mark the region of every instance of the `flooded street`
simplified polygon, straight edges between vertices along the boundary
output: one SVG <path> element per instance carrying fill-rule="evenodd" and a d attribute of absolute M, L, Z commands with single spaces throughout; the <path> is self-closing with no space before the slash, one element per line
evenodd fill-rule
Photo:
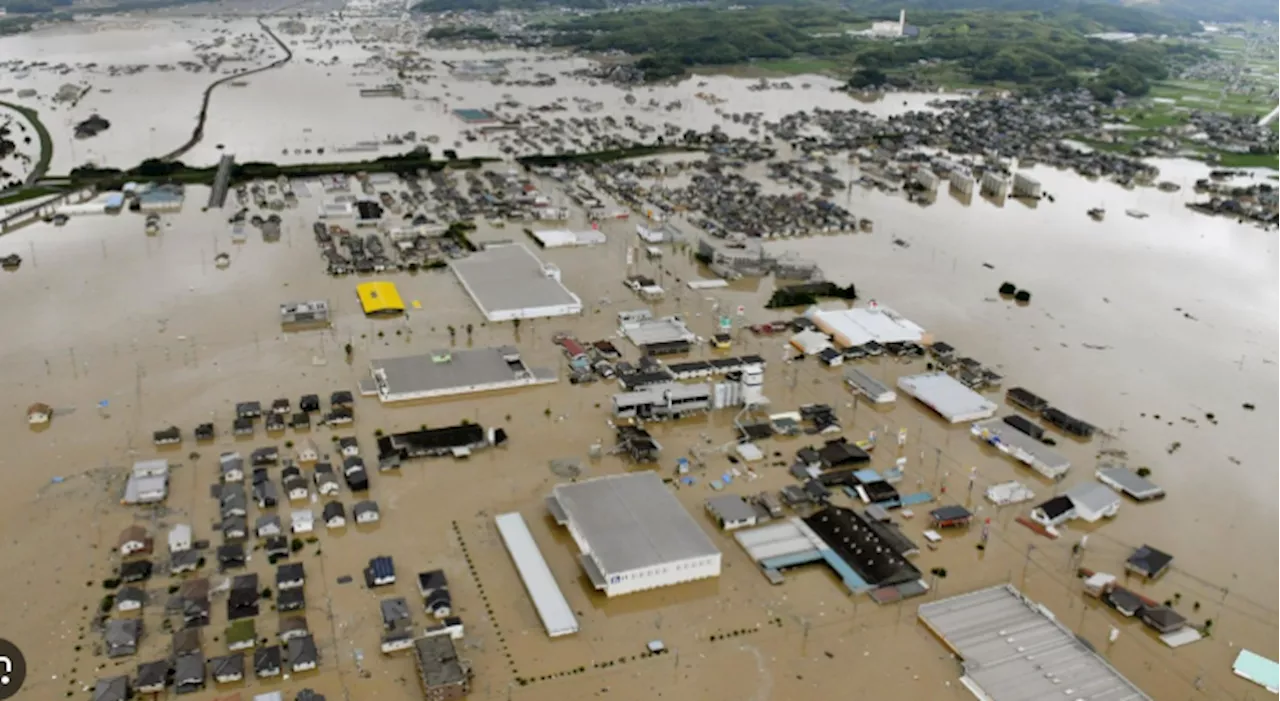
<path fill-rule="evenodd" d="M 1182 190 L 1130 189 L 1042 166 L 1029 171 L 1057 201 L 959 202 L 944 191 L 930 207 L 856 186 L 832 199 L 875 224 L 874 232 L 769 242 L 767 247 L 817 261 L 828 278 L 897 311 L 948 343 L 1100 429 L 1089 443 L 1053 433 L 1075 468 L 1061 485 L 1044 480 L 904 397 L 889 409 L 854 402 L 836 368 L 786 360 L 785 336 L 754 337 L 745 326 L 795 315 L 763 308 L 775 281 L 739 281 L 724 289 L 693 291 L 685 283 L 705 275 L 688 247 L 666 248 L 661 262 L 627 263 L 638 219 L 601 221 L 606 244 L 536 252 L 583 302 L 582 317 L 488 324 L 449 270 L 341 278 L 328 277 L 312 234 L 321 188 L 282 212 L 282 239 L 232 244 L 227 210 L 202 212 L 208 189 L 189 187 L 182 213 L 162 215 L 159 235 L 147 236 L 139 213 L 72 217 L 66 225 L 36 224 L 0 238 L 0 254 L 21 254 L 22 268 L 0 273 L 7 303 L 0 306 L 3 473 L 11 503 L 0 515 L 5 601 L 0 626 L 28 657 L 30 698 L 56 699 L 170 652 L 163 612 L 168 576 L 151 579 L 140 652 L 120 661 L 106 659 L 90 621 L 119 562 L 116 536 L 131 523 L 145 524 L 158 539 L 175 523 L 193 524 L 196 539 L 218 541 L 218 453 L 314 441 L 327 453 L 337 436 L 356 435 L 368 461 L 376 457 L 375 434 L 471 422 L 508 431 L 510 443 L 460 458 L 417 460 L 370 477 L 382 522 L 317 534 L 291 560 L 306 564 L 307 620 L 320 648 L 320 670 L 277 681 L 210 687 L 185 699 L 209 701 L 231 691 L 315 689 L 333 699 L 419 699 L 412 655 L 381 655 L 378 600 L 393 595 L 409 598 L 417 630 L 431 622 L 418 604 L 413 573 L 442 567 L 467 633 L 457 649 L 475 670 L 472 699 L 788 699 L 835 695 L 856 699 L 967 699 L 955 660 L 915 619 L 919 603 L 1008 582 L 1046 606 L 1154 699 L 1248 700 L 1261 692 L 1230 672 L 1240 648 L 1277 658 L 1280 470 L 1275 445 L 1280 268 L 1274 234 L 1186 209 L 1204 166 L 1170 160 L 1157 165 Z M 870 466 L 882 471 L 906 457 L 904 484 L 991 519 L 985 550 L 976 524 L 912 558 L 935 592 L 884 607 L 848 592 L 825 566 L 799 567 L 773 587 L 730 535 L 717 531 L 705 512 L 709 480 L 737 463 L 712 452 L 707 475 L 674 493 L 724 554 L 720 578 L 606 600 L 583 574 L 572 539 L 545 512 L 556 458 L 580 459 L 586 478 L 638 469 L 613 456 L 588 458 L 591 444 L 613 445 L 608 409 L 615 382 L 571 386 L 555 333 L 567 330 L 585 341 L 617 336 L 616 312 L 647 306 L 621 283 L 628 272 L 653 276 L 668 292 L 655 314 L 683 313 L 700 336 L 713 334 L 718 313 L 743 306 L 730 354 L 761 354 L 772 413 L 819 401 L 833 405 L 850 441 L 880 434 Z M 792 91 L 748 91 L 751 80 L 711 75 L 647 91 L 631 106 L 620 89 L 562 78 L 554 89 L 437 79 L 429 88 L 443 100 L 358 98 L 358 90 L 391 81 L 386 69 L 353 67 L 370 54 L 354 44 L 316 45 L 282 35 L 297 55 L 293 64 L 216 91 L 204 140 L 183 161 L 210 165 L 223 144 L 242 161 L 310 162 L 306 149 L 335 148 L 414 130 L 448 148 L 466 128 L 449 110 L 497 103 L 504 92 L 528 106 L 571 95 L 601 102 L 603 113 L 735 133 L 699 91 L 727 99 L 719 108 L 773 118 L 802 109 L 920 110 L 935 95 L 900 95 L 861 104 L 817 77 L 792 78 Z M 232 437 L 235 403 L 357 389 L 372 360 L 451 346 L 517 345 L 528 366 L 558 368 L 558 385 L 388 406 L 358 396 L 354 426 Z M 37 87 L 36 105 L 55 136 L 54 173 L 87 159 L 124 168 L 187 139 L 208 72 L 84 78 L 97 86 L 74 107 L 47 114 L 47 96 L 72 77 L 35 70 L 0 87 Z M 1092 476 L 1102 450 L 1147 468 L 1169 497 L 1154 503 L 1123 502 L 1117 517 L 1086 527 L 1075 521 L 1051 541 L 1013 521 L 1031 505 L 995 508 L 981 496 L 988 485 L 1015 479 L 1033 487 L 1037 503 Z M 549 641 L 493 524 L 495 514 L 520 511 L 582 626 L 579 634 Z M 1171 650 L 1144 626 L 1081 594 L 1078 566 L 1111 572 L 1144 597 L 1171 602 L 1194 623 L 1213 620 L 1211 638 Z M 92 34 L 91 52 L 98 63 L 178 62 L 193 38 L 224 28 L 252 34 L 252 20 L 159 22 L 174 34 L 143 49 L 124 28 Z M 732 440 L 733 410 L 649 427 L 664 447 L 658 470 L 668 477 L 676 458 Z M 159 455 L 174 463 L 166 508 L 154 511 L 117 504 L 129 465 Z M 743 496 L 796 483 L 787 470 L 796 451 L 819 437 L 765 440 L 757 480 L 730 488 Z M 69 63 L 82 33 L 0 38 L 2 56 Z M 400 319 L 368 320 L 361 312 L 354 286 L 369 279 L 393 280 L 411 310 Z M 436 61 L 513 56 L 512 75 L 555 74 L 586 62 L 524 53 L 439 51 Z M 327 298 L 334 313 L 330 329 L 287 333 L 280 327 L 280 303 Z M 1173 570 L 1150 584 L 1122 574 L 1124 560 L 1143 543 L 1174 554 Z M 365 590 L 359 572 L 376 555 L 392 555 L 402 575 L 388 590 Z M 883 358 L 855 363 L 887 384 L 925 370 L 925 362 Z M 203 634 L 206 657 L 224 654 L 225 592 Z M 109 131 L 86 141 L 69 137 L 71 126 L 96 111 L 113 122 Z M 481 222 L 473 241 L 527 240 L 516 221 L 500 229 Z M 23 418 L 34 401 L 54 407 L 52 423 L 32 429 Z M 150 434 L 173 424 L 183 429 L 182 445 L 157 449 Z M 923 545 L 929 507 L 922 506 L 902 530 Z M 1027 306 L 998 298 L 1005 280 L 1033 293 Z M 208 420 L 218 428 L 215 442 L 195 444 L 190 430 Z M 277 616 L 265 602 L 257 637 L 274 637 Z M 247 566 L 271 584 L 274 571 L 258 551 Z M 651 640 L 662 640 L 672 655 L 640 657 Z M 459 149 L 462 156 L 496 154 L 479 140 Z M 407 146 L 384 146 L 347 160 L 403 152 Z M 683 102 L 679 110 L 647 109 L 650 100 Z M 569 228 L 589 228 L 584 214 L 574 209 Z M 1099 223 L 1085 213 L 1100 205 L 1110 213 Z M 690 357 L 717 355 L 703 344 Z"/>

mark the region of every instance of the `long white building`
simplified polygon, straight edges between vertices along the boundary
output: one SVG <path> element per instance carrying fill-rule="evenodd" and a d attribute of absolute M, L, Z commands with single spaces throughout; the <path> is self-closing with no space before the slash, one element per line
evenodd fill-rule
<path fill-rule="evenodd" d="M 580 551 L 579 560 L 595 588 L 610 597 L 719 576 L 721 568 L 721 554 L 701 527 L 675 498 L 654 472 L 612 475 L 574 483 L 557 485 L 545 501 L 556 522 L 568 529 Z"/>

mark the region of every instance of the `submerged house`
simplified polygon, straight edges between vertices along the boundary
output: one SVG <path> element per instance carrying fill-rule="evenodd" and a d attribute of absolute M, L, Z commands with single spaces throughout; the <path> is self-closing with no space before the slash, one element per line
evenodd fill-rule
<path fill-rule="evenodd" d="M 287 656 L 290 668 L 295 673 L 303 672 L 314 669 L 318 666 L 318 650 L 314 640 L 309 634 L 291 639 L 287 644 Z"/>
<path fill-rule="evenodd" d="M 152 539 L 143 525 L 133 525 L 124 529 L 118 539 L 118 547 L 121 557 L 152 552 Z"/>
<path fill-rule="evenodd" d="M 281 675 L 281 651 L 279 646 L 273 645 L 257 648 L 254 653 L 254 669 L 256 678 L 261 679 L 275 677 Z"/>
<path fill-rule="evenodd" d="M 237 682 L 244 678 L 244 657 L 240 652 L 212 658 L 209 663 L 211 675 L 217 683 L 225 684 Z"/>
<path fill-rule="evenodd" d="M 168 660 L 158 660 L 150 662 L 143 663 L 138 666 L 134 681 L 134 690 L 141 694 L 162 694 L 166 688 L 170 671 L 170 665 Z"/>
<path fill-rule="evenodd" d="M 112 658 L 132 655 L 136 653 L 138 644 L 142 634 L 142 621 L 135 619 L 110 619 L 105 623 L 104 642 L 107 657 Z"/>
<path fill-rule="evenodd" d="M 336 494 L 340 491 L 340 485 L 335 472 L 330 464 L 326 463 L 318 463 L 315 468 L 313 479 L 318 493 L 322 496 L 330 496 Z"/>
<path fill-rule="evenodd" d="M 346 523 L 346 518 L 345 509 L 342 502 L 332 501 L 326 503 L 322 509 L 322 517 L 327 528 L 332 529 L 345 527 Z"/>
<path fill-rule="evenodd" d="M 356 503 L 353 507 L 353 515 L 357 524 L 369 524 L 378 522 L 380 518 L 380 512 L 377 503 L 371 500 L 364 500 Z"/>

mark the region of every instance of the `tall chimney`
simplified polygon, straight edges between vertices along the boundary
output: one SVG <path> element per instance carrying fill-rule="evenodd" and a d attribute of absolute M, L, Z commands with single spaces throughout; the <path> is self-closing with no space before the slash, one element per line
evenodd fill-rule
<path fill-rule="evenodd" d="M 905 36 L 906 21 L 905 18 L 905 8 L 900 9 L 899 32 L 899 36 Z"/>

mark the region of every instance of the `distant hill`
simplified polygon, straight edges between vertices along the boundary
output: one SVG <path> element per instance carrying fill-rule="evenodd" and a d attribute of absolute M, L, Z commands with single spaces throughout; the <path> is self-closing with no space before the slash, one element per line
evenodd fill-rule
<path fill-rule="evenodd" d="M 1206 0 L 1126 0 L 1122 3 L 1130 7 L 1138 7 L 1157 10 L 1173 16 L 1206 21 L 1234 22 L 1255 20 L 1280 21 L 1280 4 L 1273 0 L 1214 0 L 1210 2 Z"/>
<path fill-rule="evenodd" d="M 847 2 L 816 0 L 721 0 L 726 5 L 832 5 L 870 15 L 896 16 L 900 9 L 938 11 L 984 10 L 1025 11 L 1080 14 L 1120 31 L 1163 33 L 1185 28 L 1187 24 L 1175 25 L 1173 29 L 1159 29 L 1160 21 L 1209 21 L 1280 20 L 1277 0 L 1119 0 L 1084 1 L 1080 0 L 851 0 Z M 583 9 L 600 9 L 641 4 L 641 0 L 425 0 L 414 7 L 419 11 L 432 12 L 472 10 L 486 12 L 502 9 L 526 9 L 555 6 Z M 46 2 L 50 0 L 29 0 L 35 2 Z"/>

